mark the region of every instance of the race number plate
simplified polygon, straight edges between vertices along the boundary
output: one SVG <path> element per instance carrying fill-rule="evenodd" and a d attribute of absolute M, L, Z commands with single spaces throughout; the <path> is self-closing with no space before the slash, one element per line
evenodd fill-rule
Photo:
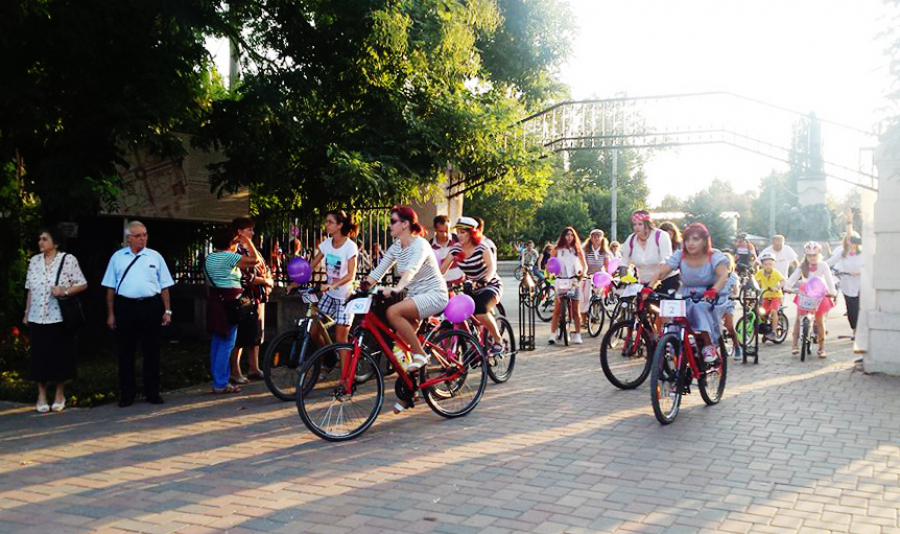
<path fill-rule="evenodd" d="M 660 302 L 660 315 L 664 317 L 673 318 L 680 318 L 686 316 L 686 301 L 682 300 L 664 300 Z"/>
<path fill-rule="evenodd" d="M 371 306 L 372 298 L 370 297 L 366 297 L 364 298 L 359 298 L 349 301 L 345 306 L 345 313 L 348 315 L 365 314 L 369 312 Z"/>
<path fill-rule="evenodd" d="M 638 294 L 639 294 L 643 287 L 643 285 L 639 283 L 634 283 L 636 284 L 631 284 L 624 288 L 621 293 L 620 296 L 624 298 L 636 296 Z"/>

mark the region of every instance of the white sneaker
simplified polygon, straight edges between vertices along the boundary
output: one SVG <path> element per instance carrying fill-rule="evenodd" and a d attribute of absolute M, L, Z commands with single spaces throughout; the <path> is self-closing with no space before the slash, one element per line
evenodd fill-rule
<path fill-rule="evenodd" d="M 583 344 L 583 339 L 581 334 L 579 333 L 576 333 L 572 334 L 572 340 L 573 344 Z"/>
<path fill-rule="evenodd" d="M 742 357 L 741 348 L 739 345 L 735 345 L 733 350 L 734 354 L 734 360 L 739 361 L 737 360 L 742 360 Z"/>
<path fill-rule="evenodd" d="M 704 347 L 703 352 L 704 361 L 707 363 L 713 363 L 717 361 L 718 355 L 715 347 L 710 345 Z"/>
<path fill-rule="evenodd" d="M 419 354 L 414 354 L 412 357 L 412 362 L 406 367 L 407 371 L 414 371 L 419 369 L 427 365 L 430 361 L 430 357 L 425 355 Z"/>
<path fill-rule="evenodd" d="M 550 334 L 550 335 L 548 339 L 548 344 L 551 345 L 555 345 L 555 344 L 558 339 L 559 338 L 555 335 L 557 334 Z"/>

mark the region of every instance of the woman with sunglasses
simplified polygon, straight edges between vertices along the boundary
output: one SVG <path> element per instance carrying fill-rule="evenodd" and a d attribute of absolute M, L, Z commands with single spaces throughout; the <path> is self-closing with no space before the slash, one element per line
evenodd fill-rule
<path fill-rule="evenodd" d="M 455 264 L 473 285 L 471 296 L 475 303 L 474 314 L 479 321 L 485 325 L 493 340 L 491 352 L 498 353 L 502 351 L 502 337 L 492 311 L 501 298 L 503 288 L 501 280 L 497 273 L 493 255 L 480 230 L 477 220 L 470 217 L 460 217 L 455 227 L 459 241 L 451 247 L 441 266 L 441 271 L 445 272 Z"/>
<path fill-rule="evenodd" d="M 374 285 L 385 276 L 396 263 L 401 278 L 396 286 L 384 289 L 384 297 L 407 290 L 407 297 L 401 302 L 391 305 L 387 310 L 388 321 L 398 334 L 413 350 L 412 362 L 407 369 L 416 370 L 427 365 L 429 359 L 416 335 L 419 321 L 442 312 L 449 301 L 447 286 L 429 241 L 423 237 L 426 231 L 419 221 L 417 212 L 408 206 L 395 206 L 391 208 L 390 231 L 395 241 L 386 251 L 383 259 L 365 280 L 368 285 Z"/>

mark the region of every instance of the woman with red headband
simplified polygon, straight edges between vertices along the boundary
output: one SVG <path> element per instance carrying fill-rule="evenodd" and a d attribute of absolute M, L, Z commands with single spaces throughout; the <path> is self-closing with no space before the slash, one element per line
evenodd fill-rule
<path fill-rule="evenodd" d="M 407 369 L 415 370 L 427 365 L 429 359 L 416 335 L 419 321 L 432 315 L 437 315 L 443 311 L 449 300 L 447 286 L 429 241 L 420 236 L 426 232 L 419 222 L 417 213 L 410 206 L 394 206 L 391 210 L 390 227 L 391 235 L 395 240 L 392 246 L 388 248 L 382 260 L 365 280 L 370 285 L 375 285 L 396 263 L 400 274 L 400 280 L 396 286 L 384 289 L 384 296 L 388 297 L 392 294 L 407 290 L 407 297 L 401 302 L 391 305 L 387 310 L 387 318 L 397 333 L 413 350 L 412 361 Z"/>
<path fill-rule="evenodd" d="M 481 231 L 478 221 L 471 217 L 459 217 L 455 227 L 458 237 L 458 242 L 450 247 L 449 251 L 440 268 L 444 273 L 455 264 L 473 285 L 470 295 L 475 303 L 474 313 L 480 322 L 485 325 L 493 340 L 490 352 L 495 353 L 502 352 L 502 337 L 492 311 L 501 298 L 503 289 L 502 282 L 497 273 L 494 256 Z"/>
<path fill-rule="evenodd" d="M 729 277 L 729 260 L 721 251 L 712 248 L 711 238 L 707 227 L 700 223 L 692 223 L 685 228 L 683 234 L 683 250 L 677 251 L 667 259 L 656 277 L 648 285 L 653 285 L 673 271 L 680 270 L 682 287 L 679 292 L 684 295 L 702 293 L 707 300 L 716 302 Z M 717 361 L 720 356 L 717 348 L 722 329 L 721 320 L 727 300 L 719 306 L 723 308 L 716 314 L 708 304 L 688 301 L 687 306 L 689 324 L 694 332 L 700 332 L 703 342 L 703 357 L 705 362 L 710 363 Z"/>
<path fill-rule="evenodd" d="M 633 232 L 622 244 L 622 265 L 627 266 L 630 262 L 635 265 L 640 282 L 646 284 L 653 279 L 662 279 L 663 283 L 658 290 L 663 293 L 678 290 L 679 282 L 677 270 L 670 272 L 665 276 L 660 276 L 660 270 L 665 264 L 666 259 L 672 255 L 673 251 L 671 239 L 668 232 L 655 228 L 649 213 L 645 210 L 638 210 L 633 213 L 631 217 Z"/>

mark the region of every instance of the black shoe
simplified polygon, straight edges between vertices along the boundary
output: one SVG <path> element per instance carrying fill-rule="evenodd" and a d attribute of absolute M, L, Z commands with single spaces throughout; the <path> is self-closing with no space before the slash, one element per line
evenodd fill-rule
<path fill-rule="evenodd" d="M 164 400 L 161 396 L 157 395 L 155 396 L 145 398 L 146 402 L 151 404 L 158 405 L 164 404 Z"/>
<path fill-rule="evenodd" d="M 134 398 L 132 397 L 123 397 L 119 399 L 118 405 L 121 409 L 122 408 L 130 406 L 134 403 Z"/>

